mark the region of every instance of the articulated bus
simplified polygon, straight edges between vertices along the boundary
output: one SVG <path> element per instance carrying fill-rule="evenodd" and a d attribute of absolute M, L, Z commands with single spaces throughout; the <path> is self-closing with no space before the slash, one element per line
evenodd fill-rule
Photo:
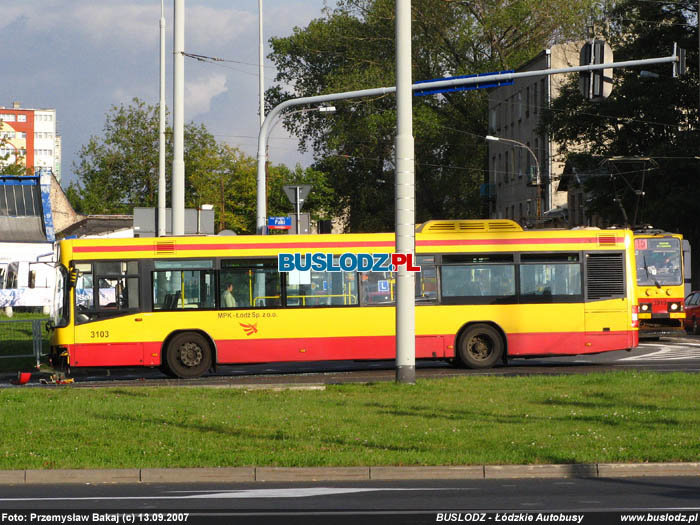
<path fill-rule="evenodd" d="M 663 336 L 684 334 L 683 321 L 685 317 L 684 304 L 684 274 L 690 271 L 689 267 L 685 268 L 683 254 L 683 240 L 681 235 L 652 229 L 641 229 L 634 232 L 637 285 L 636 293 L 638 301 L 639 338 L 656 338 Z"/>
<path fill-rule="evenodd" d="M 200 376 L 220 364 L 342 360 L 395 359 L 395 281 L 391 266 L 383 271 L 317 271 L 303 267 L 280 273 L 278 255 L 298 253 L 300 262 L 321 252 L 332 261 L 348 259 L 347 254 L 376 258 L 394 252 L 394 234 L 345 234 L 337 235 L 211 236 L 121 239 L 81 239 L 60 241 L 61 303 L 52 326 L 50 359 L 55 368 L 136 366 L 159 367 L 169 375 L 184 378 Z M 514 357 L 587 354 L 637 347 L 638 341 L 632 232 L 627 230 L 524 230 L 511 220 L 428 221 L 416 228 L 416 316 L 416 359 L 446 360 L 471 368 L 488 368 Z"/>

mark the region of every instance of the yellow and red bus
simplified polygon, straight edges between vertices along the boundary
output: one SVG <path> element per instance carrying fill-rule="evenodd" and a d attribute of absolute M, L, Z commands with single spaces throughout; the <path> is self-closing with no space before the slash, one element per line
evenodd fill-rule
<path fill-rule="evenodd" d="M 639 317 L 639 338 L 657 338 L 663 336 L 684 334 L 683 321 L 685 317 L 684 304 L 684 275 L 683 240 L 682 235 L 648 228 L 634 231 L 638 307 Z"/>
<path fill-rule="evenodd" d="M 137 366 L 156 367 L 175 377 L 196 377 L 221 364 L 304 361 L 394 359 L 395 355 L 395 300 L 393 272 L 278 271 L 279 253 L 309 254 L 322 252 L 335 259 L 345 254 L 390 254 L 394 248 L 394 234 L 373 234 L 145 238 L 60 241 L 61 300 L 51 337 L 51 362 L 56 368 Z M 638 345 L 632 232 L 627 230 L 525 230 L 511 220 L 429 221 L 416 227 L 416 262 L 422 269 L 416 276 L 416 358 L 448 360 L 471 368 L 487 368 L 513 357 L 586 354 L 633 348 Z"/>

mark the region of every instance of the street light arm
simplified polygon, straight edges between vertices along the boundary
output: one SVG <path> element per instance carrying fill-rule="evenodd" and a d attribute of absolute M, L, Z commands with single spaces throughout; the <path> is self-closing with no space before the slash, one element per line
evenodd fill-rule
<path fill-rule="evenodd" d="M 531 148 L 527 145 L 519 141 L 507 138 L 493 136 L 488 134 L 485 138 L 490 141 L 500 142 L 500 141 L 512 143 L 523 148 L 527 149 L 533 157 L 536 166 L 538 178 L 539 181 L 540 170 L 540 166 L 537 157 Z"/>
<path fill-rule="evenodd" d="M 269 128 L 267 133 L 267 137 L 268 141 L 275 127 L 287 117 L 295 114 L 311 112 L 315 111 L 323 113 L 334 113 L 337 109 L 333 106 L 319 106 L 321 107 L 299 109 L 299 110 L 292 111 L 283 115 L 279 115 L 279 117 Z"/>

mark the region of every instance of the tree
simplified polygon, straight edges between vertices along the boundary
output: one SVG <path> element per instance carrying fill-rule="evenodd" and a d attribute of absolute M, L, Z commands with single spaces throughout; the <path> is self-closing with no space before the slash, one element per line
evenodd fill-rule
<path fill-rule="evenodd" d="M 481 0 L 473 2 L 448 2 L 441 0 L 426 0 L 413 3 L 413 81 L 512 68 L 524 62 L 550 43 L 570 37 L 582 27 L 581 21 L 593 10 L 593 0 L 518 0 L 504 4 Z M 273 60 L 278 68 L 277 86 L 267 92 L 267 102 L 271 107 L 288 98 L 395 85 L 394 0 L 340 0 L 335 8 L 303 29 L 296 28 L 291 36 L 271 39 Z M 284 121 L 287 128 L 301 136 L 303 148 L 313 148 L 317 168 L 329 174 L 329 180 L 336 192 L 335 213 L 349 212 L 351 229 L 359 232 L 393 229 L 395 102 L 393 95 L 369 100 L 357 100 L 334 103 L 338 110 L 331 118 L 314 112 L 298 113 Z M 480 205 L 478 191 L 487 167 L 485 139 L 486 131 L 487 96 L 483 90 L 414 98 L 414 123 L 416 174 L 417 220 L 443 217 L 478 217 Z"/>
<path fill-rule="evenodd" d="M 688 75 L 672 79 L 670 64 L 644 67 L 657 74 L 658 78 L 642 77 L 638 69 L 614 69 L 614 88 L 609 98 L 597 104 L 583 100 L 577 90 L 577 79 L 572 78 L 544 117 L 543 127 L 559 145 L 563 161 L 571 155 L 571 151 L 584 152 L 599 159 L 644 157 L 654 159 L 646 164 L 614 169 L 610 178 L 590 178 L 587 188 L 591 195 L 591 211 L 603 217 L 608 224 L 624 224 L 620 201 L 631 221 L 638 203 L 637 222 L 681 233 L 695 245 L 700 245 L 700 230 L 695 211 L 700 194 L 699 178 L 700 164 L 697 158 L 697 145 L 700 141 L 699 125 L 697 51 L 697 2 L 685 0 L 670 2 L 651 2 L 636 0 L 625 0 L 609 10 L 607 14 L 610 24 L 602 34 L 611 44 L 617 61 L 666 56 L 670 55 L 674 41 L 687 50 Z M 700 269 L 697 261 L 694 274 Z"/>
<path fill-rule="evenodd" d="M 132 213 L 133 207 L 157 207 L 159 111 L 157 106 L 151 106 L 135 98 L 129 106 L 114 106 L 107 115 L 103 138 L 92 137 L 79 153 L 79 164 L 74 166 L 79 182 L 70 184 L 65 193 L 78 212 L 91 214 Z M 203 124 L 188 123 L 184 129 L 185 201 L 187 206 L 198 208 L 204 204 L 213 204 L 215 212 L 216 230 L 230 229 L 238 233 L 254 233 L 256 218 L 256 160 L 234 147 L 219 143 Z M 281 213 L 291 208 L 282 191 L 282 185 L 298 182 L 314 184 L 314 190 L 307 203 L 315 218 L 322 218 L 333 199 L 324 174 L 313 169 L 301 170 L 300 166 L 293 171 L 283 166 L 270 168 L 269 188 L 270 212 Z M 166 180 L 170 180 L 172 161 L 172 132 L 166 129 Z M 170 184 L 167 189 L 170 196 Z"/>
<path fill-rule="evenodd" d="M 72 165 L 79 182 L 70 184 L 67 193 L 77 211 L 89 214 L 130 214 L 134 207 L 152 207 L 157 205 L 159 133 L 159 108 L 134 98 L 129 106 L 121 105 L 112 107 L 106 118 L 103 138 L 93 137 L 78 152 L 79 163 Z M 172 159 L 171 134 L 167 134 L 169 155 Z"/>

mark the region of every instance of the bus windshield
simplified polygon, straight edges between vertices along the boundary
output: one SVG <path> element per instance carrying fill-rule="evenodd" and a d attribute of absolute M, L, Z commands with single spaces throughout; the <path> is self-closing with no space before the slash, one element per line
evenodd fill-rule
<path fill-rule="evenodd" d="M 653 286 L 678 285 L 682 283 L 681 266 L 681 252 L 680 241 L 675 238 L 635 238 L 635 254 L 637 270 L 637 284 L 641 286 Z"/>

